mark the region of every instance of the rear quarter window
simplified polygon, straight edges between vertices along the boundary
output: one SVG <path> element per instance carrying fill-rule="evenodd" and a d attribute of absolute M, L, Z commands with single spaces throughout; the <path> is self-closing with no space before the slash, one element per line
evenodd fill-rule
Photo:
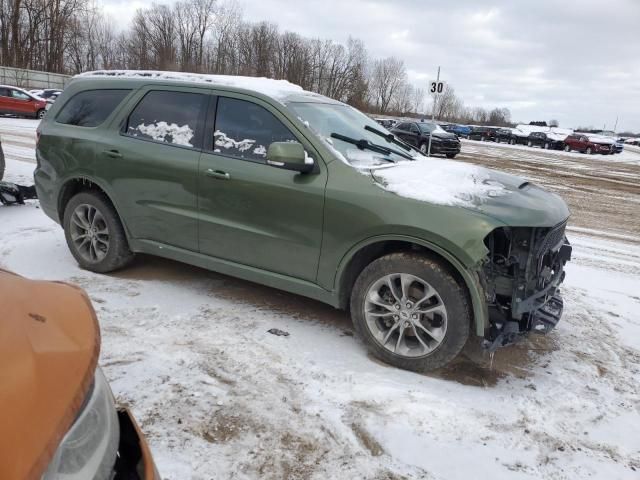
<path fill-rule="evenodd" d="M 132 90 L 114 89 L 112 90 L 90 90 L 80 92 L 72 97 L 62 108 L 56 119 L 58 123 L 83 127 L 95 127 L 100 125 L 116 108 Z"/>

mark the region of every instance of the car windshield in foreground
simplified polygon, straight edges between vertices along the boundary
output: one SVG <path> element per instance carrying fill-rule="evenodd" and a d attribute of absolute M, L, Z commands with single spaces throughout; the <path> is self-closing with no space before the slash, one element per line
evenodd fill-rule
<path fill-rule="evenodd" d="M 382 126 L 357 110 L 347 105 L 339 104 L 308 102 L 290 102 L 286 105 L 303 121 L 307 123 L 312 131 L 328 142 L 352 165 L 360 168 L 381 165 L 413 158 L 416 153 L 403 150 L 393 140 L 393 135 Z"/>

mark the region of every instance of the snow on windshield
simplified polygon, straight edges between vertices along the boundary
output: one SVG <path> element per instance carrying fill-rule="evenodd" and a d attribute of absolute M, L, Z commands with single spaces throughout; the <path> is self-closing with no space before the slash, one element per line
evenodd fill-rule
<path fill-rule="evenodd" d="M 482 203 L 490 197 L 495 197 L 509 193 L 503 184 L 491 179 L 488 171 L 480 167 L 459 162 L 431 158 L 405 162 L 386 168 L 381 168 L 371 171 L 375 178 L 382 183 L 382 187 L 401 196 L 435 204 L 470 207 Z"/>
<path fill-rule="evenodd" d="M 221 75 L 200 74 L 181 72 L 149 71 L 145 70 L 100 70 L 87 72 L 77 75 L 79 77 L 109 76 L 110 77 L 130 77 L 137 78 L 141 77 L 171 81 L 204 83 L 216 85 L 236 87 L 259 92 L 277 99 L 281 99 L 292 94 L 299 94 L 303 93 L 311 95 L 299 86 L 284 80 L 276 80 L 263 77 L 252 77 Z"/>
<path fill-rule="evenodd" d="M 156 141 L 179 145 L 192 147 L 193 146 L 190 142 L 194 135 L 194 131 L 187 124 L 180 126 L 175 123 L 168 123 L 164 121 L 148 124 L 141 123 L 134 128 L 130 128 L 133 136 L 137 136 L 136 133 L 140 133 L 151 138 Z"/>

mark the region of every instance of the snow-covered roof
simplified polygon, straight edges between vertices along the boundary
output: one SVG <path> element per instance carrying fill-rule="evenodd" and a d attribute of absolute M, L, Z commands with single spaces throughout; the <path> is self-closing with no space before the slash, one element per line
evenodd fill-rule
<path fill-rule="evenodd" d="M 202 74 L 182 72 L 142 70 L 100 70 L 85 72 L 76 77 L 107 77 L 130 78 L 142 78 L 165 81 L 196 83 L 202 83 L 239 88 L 258 92 L 280 100 L 292 95 L 299 94 L 319 95 L 306 91 L 301 87 L 285 80 L 278 80 L 261 77 L 253 77 L 222 75 Z"/>

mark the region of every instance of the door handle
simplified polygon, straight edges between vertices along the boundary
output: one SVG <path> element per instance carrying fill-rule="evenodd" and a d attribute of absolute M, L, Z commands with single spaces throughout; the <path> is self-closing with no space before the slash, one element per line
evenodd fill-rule
<path fill-rule="evenodd" d="M 228 180 L 232 177 L 226 172 L 224 172 L 219 170 L 207 169 L 205 172 L 206 175 L 213 178 L 218 179 L 224 180 Z"/>
<path fill-rule="evenodd" d="M 104 154 L 112 158 L 122 158 L 122 154 L 116 150 L 106 150 L 102 152 L 104 153 Z"/>

